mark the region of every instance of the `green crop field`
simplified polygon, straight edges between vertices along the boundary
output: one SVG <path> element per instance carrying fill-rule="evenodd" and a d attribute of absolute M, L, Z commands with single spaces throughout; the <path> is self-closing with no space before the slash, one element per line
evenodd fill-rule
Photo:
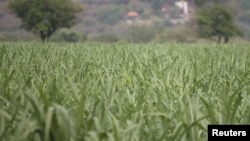
<path fill-rule="evenodd" d="M 211 44 L 179 44 L 175 43 L 167 44 L 138 44 L 116 43 L 112 44 L 92 43 L 77 43 L 73 44 L 59 43 L 0 43 L 0 141 L 7 141 L 207 141 L 207 124 L 250 124 L 250 44 L 229 44 L 225 45 Z"/>

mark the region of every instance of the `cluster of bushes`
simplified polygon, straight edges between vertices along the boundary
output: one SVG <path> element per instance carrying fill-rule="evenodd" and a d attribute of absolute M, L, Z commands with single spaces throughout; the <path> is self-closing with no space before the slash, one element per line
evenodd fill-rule
<path fill-rule="evenodd" d="M 87 40 L 87 36 L 86 35 L 76 31 L 66 29 L 62 29 L 58 31 L 50 38 L 50 41 L 59 42 L 74 42 L 85 41 Z"/>
<path fill-rule="evenodd" d="M 39 40 L 39 38 L 30 33 L 26 32 L 22 30 L 18 30 L 20 31 L 10 32 L 0 32 L 0 41 L 11 41 L 9 42 L 18 41 L 26 41 Z"/>
<path fill-rule="evenodd" d="M 110 42 L 125 41 L 131 43 L 138 43 L 157 42 L 163 43 L 166 42 L 194 42 L 198 39 L 196 35 L 193 31 L 188 29 L 184 27 L 180 27 L 164 28 L 163 26 L 157 25 L 151 26 L 153 25 L 132 25 L 128 28 L 127 32 L 123 33 L 126 35 L 119 36 L 114 33 L 104 33 L 88 38 L 88 40 L 93 41 L 106 42 Z"/>
<path fill-rule="evenodd" d="M 81 32 L 73 30 L 66 29 L 62 29 L 56 32 L 50 37 L 49 41 L 56 42 L 83 42 L 87 41 L 96 42 L 103 42 L 108 43 L 112 42 L 125 41 L 131 43 L 137 43 L 158 42 L 167 42 L 172 41 L 183 42 L 187 42 L 194 41 L 195 37 L 190 34 L 185 28 L 178 28 L 166 29 L 159 26 L 145 25 L 131 25 L 123 36 L 120 36 L 113 32 L 109 32 L 105 31 L 98 34 L 92 35 L 87 35 Z M 35 38 L 35 36 L 30 34 L 26 32 L 16 32 L 14 33 L 1 33 L 0 36 L 0 41 L 24 41 L 39 40 L 39 37 Z"/>

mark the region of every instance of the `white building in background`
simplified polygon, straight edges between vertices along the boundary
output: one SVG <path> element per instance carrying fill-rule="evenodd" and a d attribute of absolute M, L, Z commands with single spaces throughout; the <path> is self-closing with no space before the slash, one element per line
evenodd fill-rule
<path fill-rule="evenodd" d="M 183 14 L 186 15 L 190 14 L 189 13 L 188 6 L 188 2 L 184 0 L 179 0 L 181 1 L 176 1 L 175 4 L 176 6 L 183 10 Z"/>

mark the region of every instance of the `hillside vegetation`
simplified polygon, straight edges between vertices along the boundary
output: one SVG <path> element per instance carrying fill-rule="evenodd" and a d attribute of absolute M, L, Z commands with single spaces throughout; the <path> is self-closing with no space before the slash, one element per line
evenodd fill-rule
<path fill-rule="evenodd" d="M 193 42 L 197 40 L 195 33 L 195 25 L 193 21 L 182 24 L 173 25 L 168 17 L 173 18 L 179 17 L 180 10 L 178 8 L 174 8 L 174 0 L 156 0 L 152 1 L 148 0 L 73 0 L 84 7 L 82 12 L 78 14 L 79 22 L 77 25 L 69 29 L 58 30 L 56 34 L 50 39 L 53 41 L 82 41 L 89 40 L 93 41 L 112 42 L 116 41 L 117 39 L 130 42 L 139 42 L 152 41 L 163 42 L 171 40 L 174 40 L 182 42 Z M 20 28 L 21 22 L 7 7 L 7 0 L 0 0 L 0 40 L 38 40 L 33 35 L 25 32 Z M 234 16 L 237 23 L 244 32 L 244 38 L 249 39 L 250 35 L 249 26 L 250 18 L 249 20 L 250 6 L 248 0 L 219 0 L 230 9 Z M 140 15 L 140 21 L 145 25 L 136 25 L 136 33 L 133 32 L 135 28 L 127 24 L 126 14 L 130 11 L 137 11 Z M 172 8 L 167 15 L 162 12 L 162 7 L 167 6 L 173 7 Z M 190 6 L 195 9 L 194 0 L 188 0 Z M 134 38 L 139 37 L 143 34 L 148 36 L 139 38 L 136 40 L 131 41 L 130 37 Z M 145 29 L 144 33 L 140 33 L 140 28 Z M 101 38 L 105 36 L 105 39 Z"/>

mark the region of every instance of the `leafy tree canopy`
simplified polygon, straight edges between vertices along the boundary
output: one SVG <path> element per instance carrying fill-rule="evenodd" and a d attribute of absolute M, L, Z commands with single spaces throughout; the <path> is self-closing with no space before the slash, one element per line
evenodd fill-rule
<path fill-rule="evenodd" d="M 201 37 L 210 38 L 216 38 L 217 42 L 228 42 L 230 37 L 237 36 L 237 35 L 242 36 L 243 34 L 242 32 L 234 22 L 233 16 L 230 12 L 226 7 L 219 4 L 217 4 L 211 7 L 206 7 L 199 9 L 199 11 L 197 13 L 196 19 L 198 26 L 198 32 Z"/>
<path fill-rule="evenodd" d="M 58 29 L 64 27 L 69 27 L 73 26 L 76 22 L 76 16 L 75 14 L 81 10 L 81 7 L 77 5 L 69 0 L 10 0 L 9 5 L 10 8 L 15 12 L 18 17 L 22 19 L 22 26 L 25 30 L 30 31 L 38 35 L 39 35 L 42 40 L 46 40 L 48 38 Z"/>

